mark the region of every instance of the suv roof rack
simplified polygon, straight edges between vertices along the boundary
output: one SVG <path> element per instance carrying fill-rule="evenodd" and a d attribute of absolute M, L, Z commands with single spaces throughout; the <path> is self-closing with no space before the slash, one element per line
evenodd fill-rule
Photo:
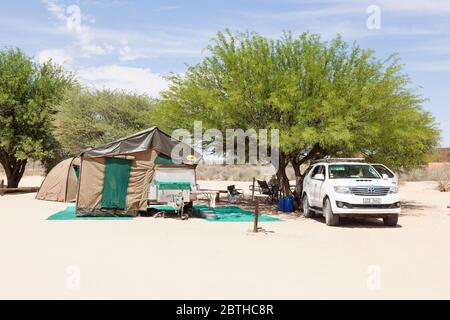
<path fill-rule="evenodd" d="M 328 163 L 341 162 L 362 162 L 366 160 L 363 158 L 323 158 L 325 159 L 320 159 L 313 162 L 314 163 L 324 162 Z"/>

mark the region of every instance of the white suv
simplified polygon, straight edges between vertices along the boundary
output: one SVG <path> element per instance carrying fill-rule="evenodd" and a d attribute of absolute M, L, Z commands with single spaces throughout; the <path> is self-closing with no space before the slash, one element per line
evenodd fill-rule
<path fill-rule="evenodd" d="M 339 218 L 345 216 L 361 216 L 379 218 L 383 218 L 384 224 L 388 226 L 396 226 L 401 209 L 400 197 L 397 186 L 386 180 L 387 177 L 381 175 L 370 164 L 354 162 L 347 160 L 334 160 L 328 159 L 316 163 L 308 169 L 304 179 L 302 201 L 302 206 L 305 217 L 313 217 L 316 213 L 325 216 L 326 224 L 330 226 L 339 225 Z"/>

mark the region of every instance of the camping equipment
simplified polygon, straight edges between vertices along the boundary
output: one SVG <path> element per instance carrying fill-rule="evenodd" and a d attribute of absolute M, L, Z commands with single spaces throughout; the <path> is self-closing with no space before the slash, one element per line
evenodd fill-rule
<path fill-rule="evenodd" d="M 279 209 L 280 211 L 289 213 L 294 212 L 294 198 L 291 196 L 287 196 L 289 197 L 281 197 L 280 201 L 279 202 Z"/>
<path fill-rule="evenodd" d="M 202 218 L 208 221 L 225 222 L 254 222 L 254 212 L 244 210 L 239 207 L 235 206 L 226 206 L 222 207 L 210 208 L 204 205 L 195 205 L 193 208 L 193 216 L 195 217 Z M 282 221 L 281 219 L 260 213 L 259 216 L 259 222 L 277 222 Z"/>
<path fill-rule="evenodd" d="M 63 202 L 75 202 L 77 197 L 77 191 L 81 161 L 79 157 L 73 157 L 65 160 L 56 165 L 48 174 L 42 184 L 36 196 L 36 199 L 41 200 Z"/>
<path fill-rule="evenodd" d="M 229 199 L 229 202 L 237 202 L 243 194 L 244 193 L 242 189 L 237 189 L 236 190 L 235 185 L 232 185 L 227 187 Z"/>
<path fill-rule="evenodd" d="M 156 127 L 154 127 L 130 136 L 122 138 L 105 145 L 87 150 L 81 154 L 81 164 L 79 188 L 77 203 L 77 216 L 136 216 L 141 212 L 146 212 L 149 200 L 149 191 L 152 185 L 156 187 L 153 179 L 158 170 L 168 168 L 186 170 L 191 171 L 190 176 L 195 175 L 195 168 L 202 157 L 188 145 L 176 140 Z M 162 181 L 171 182 L 166 175 Z M 191 185 L 196 181 L 189 181 Z"/>

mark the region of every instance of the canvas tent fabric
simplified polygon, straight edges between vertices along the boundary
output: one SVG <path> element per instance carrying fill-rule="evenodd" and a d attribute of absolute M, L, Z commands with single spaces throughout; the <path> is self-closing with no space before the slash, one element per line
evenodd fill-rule
<path fill-rule="evenodd" d="M 80 158 L 76 157 L 74 158 L 66 159 L 55 166 L 49 173 L 43 182 L 37 194 L 36 199 L 41 200 L 61 202 L 75 202 L 77 198 L 78 179 L 77 176 L 76 171 L 79 167 L 81 163 Z"/>
<path fill-rule="evenodd" d="M 135 153 L 147 150 L 155 150 L 166 157 L 177 163 L 191 164 L 196 163 L 201 160 L 201 155 L 193 150 L 191 147 L 173 138 L 159 129 L 158 127 L 153 127 L 148 129 L 127 137 L 119 139 L 103 146 L 90 149 L 84 152 L 85 157 L 109 156 L 120 155 Z"/>
<path fill-rule="evenodd" d="M 200 159 L 199 155 L 189 146 L 173 139 L 156 127 L 155 127 L 130 136 L 120 139 L 103 146 L 90 149 L 81 154 L 81 165 L 79 189 L 77 203 L 77 216 L 134 216 L 147 209 L 148 189 L 155 173 L 156 159 L 161 155 L 172 158 L 174 149 L 180 157 L 177 165 L 195 167 Z M 122 165 L 121 169 L 118 169 L 117 163 L 129 163 L 129 171 L 125 170 L 126 165 Z M 120 197 L 120 202 L 114 201 L 114 197 Z"/>

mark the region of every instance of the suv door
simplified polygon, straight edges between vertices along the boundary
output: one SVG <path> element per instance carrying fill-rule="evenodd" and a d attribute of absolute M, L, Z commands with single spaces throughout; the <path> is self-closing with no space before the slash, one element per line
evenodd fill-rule
<path fill-rule="evenodd" d="M 320 208 L 322 208 L 322 202 L 323 198 L 322 197 L 322 193 L 323 187 L 325 180 L 323 180 L 315 179 L 313 175 L 314 182 L 315 181 L 313 195 L 314 200 L 314 204 L 313 206 Z M 321 165 L 318 168 L 318 172 L 315 174 L 322 174 L 325 178 L 326 180 L 326 170 L 325 166 Z"/>
<path fill-rule="evenodd" d="M 319 171 L 319 166 L 314 166 L 309 169 L 309 172 L 306 177 L 304 183 L 304 189 L 308 197 L 310 206 L 314 206 L 314 189 L 316 182 L 315 178 L 314 180 L 313 178 L 316 173 L 317 175 L 318 169 Z"/>

